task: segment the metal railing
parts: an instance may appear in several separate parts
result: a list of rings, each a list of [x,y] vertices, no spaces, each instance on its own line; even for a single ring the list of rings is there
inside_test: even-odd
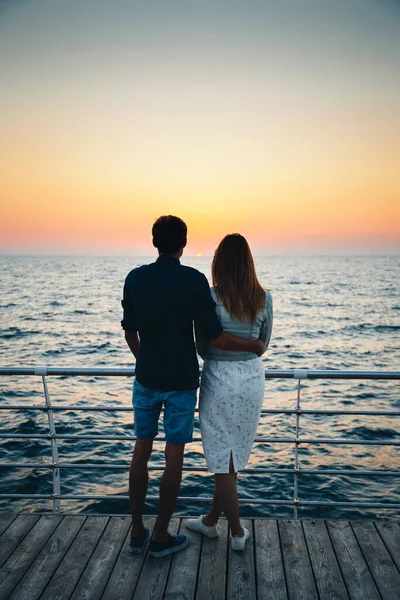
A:
[[[298,507],[341,507],[364,508],[399,509],[400,503],[299,500],[298,495],[298,481],[300,475],[336,475],[377,477],[400,477],[400,470],[322,469],[308,469],[300,467],[299,452],[299,444],[316,444],[390,446],[400,446],[400,440],[370,440],[355,438],[336,438],[300,437],[300,419],[302,415],[360,415],[400,417],[400,411],[309,409],[301,409],[301,382],[307,379],[354,380],[400,380],[400,372],[320,370],[293,369],[295,370],[265,370],[265,379],[293,379],[297,381],[296,407],[292,409],[262,409],[262,414],[283,414],[296,416],[294,437],[256,437],[255,442],[274,444],[294,444],[294,468],[246,468],[242,473],[255,474],[293,474],[293,498],[283,500],[260,498],[240,499],[239,502],[250,504],[293,506],[294,518],[298,517]],[[60,512],[60,500],[129,500],[128,495],[61,494],[61,470],[66,469],[89,469],[128,470],[130,464],[86,463],[59,462],[57,440],[134,441],[136,436],[108,435],[85,435],[57,434],[54,413],[58,411],[89,411],[93,412],[108,411],[119,412],[132,411],[132,407],[103,405],[51,405],[47,382],[47,376],[134,377],[135,369],[101,368],[15,367],[0,367],[0,376],[26,376],[33,375],[41,377],[44,391],[44,402],[43,406],[18,404],[0,404],[0,410],[23,410],[46,411],[48,420],[49,434],[32,434],[0,433],[0,439],[50,439],[52,463],[24,462],[0,462],[0,468],[28,468],[51,470],[53,474],[53,488],[50,494],[12,494],[0,493],[1,499],[36,499],[51,500],[53,504],[53,512]],[[177,501],[188,502],[212,502],[210,497],[181,497]],[[183,469],[193,472],[207,472],[207,468],[192,466]],[[164,467],[149,465],[149,470],[160,471]],[[155,501],[159,499],[155,496],[148,496],[146,500]],[[199,436],[192,441],[202,441]],[[157,441],[165,440],[158,436]]]

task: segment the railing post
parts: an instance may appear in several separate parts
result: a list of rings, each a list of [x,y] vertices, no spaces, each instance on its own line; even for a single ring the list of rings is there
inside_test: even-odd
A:
[[[296,418],[295,441],[294,447],[295,451],[294,479],[294,499],[293,497],[294,505],[294,519],[298,519],[298,484],[299,462],[299,423],[301,411],[300,404],[300,393],[301,387],[300,380],[307,378],[307,369],[294,369],[294,378],[298,380],[297,392],[296,411]]]
[[[41,375],[44,390],[45,404],[48,419],[49,431],[49,435],[51,442],[52,460],[53,482],[53,493],[52,497],[53,501],[53,513],[60,513],[60,498],[59,498],[61,490],[60,474],[60,470],[58,467],[59,460],[57,442],[55,437],[56,433],[54,418],[49,395],[46,378],[47,372],[47,367],[37,367],[34,374]]]

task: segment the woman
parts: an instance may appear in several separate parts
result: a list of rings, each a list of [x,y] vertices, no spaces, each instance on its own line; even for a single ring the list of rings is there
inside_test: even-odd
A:
[[[223,511],[228,521],[232,536],[231,545],[233,550],[244,550],[245,544],[250,535],[249,531],[240,525],[236,473],[245,468],[252,448],[260,416],[264,391],[264,370],[262,360],[254,354],[220,350],[212,347],[198,333],[197,342],[199,354],[205,359],[201,381],[199,409],[202,439],[208,470],[215,474],[215,485],[212,505],[207,515],[186,521],[188,528],[202,533],[209,537],[218,537],[217,521]],[[263,289],[257,278],[251,251],[245,238],[239,234],[230,234],[223,239],[216,250],[212,264],[213,297],[216,303],[217,314],[224,330],[237,336],[248,339],[263,338],[265,352],[271,336],[273,314],[271,293]]]

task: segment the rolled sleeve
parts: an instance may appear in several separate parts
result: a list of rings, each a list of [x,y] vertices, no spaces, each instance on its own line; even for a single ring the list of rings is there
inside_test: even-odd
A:
[[[200,274],[196,283],[195,298],[195,313],[194,318],[196,331],[208,342],[217,338],[224,332],[216,315],[215,306],[216,306],[211,294],[210,288],[206,278],[203,274]]]
[[[129,286],[125,283],[123,291],[123,298],[121,302],[123,310],[123,318],[121,322],[121,326],[125,331],[134,332],[138,331],[137,321],[134,308],[134,304],[132,296],[132,291]]]

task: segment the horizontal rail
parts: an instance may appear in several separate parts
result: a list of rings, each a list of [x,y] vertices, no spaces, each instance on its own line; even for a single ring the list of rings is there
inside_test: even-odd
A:
[[[119,463],[115,464],[101,463],[67,463],[59,462],[55,464],[51,463],[6,462],[1,462],[0,468],[32,468],[45,470],[57,468],[60,469],[93,469],[120,470],[127,471],[130,467],[130,463]],[[385,476],[400,477],[400,471],[380,470],[364,470],[342,469],[307,469],[299,468],[297,472],[300,474],[311,475],[327,475],[336,474],[348,476]],[[268,473],[275,474],[288,474],[293,475],[294,468],[280,468],[258,467],[256,468],[246,468],[239,473],[244,474],[264,474]],[[190,472],[209,473],[207,467],[189,466],[183,466],[183,472]],[[152,471],[163,471],[165,467],[162,465],[148,465],[148,469]]]
[[[290,414],[313,415],[336,415],[391,416],[400,416],[400,411],[355,410],[311,409],[262,409],[260,414]],[[91,405],[58,405],[51,404],[51,411],[88,411],[99,412],[103,411],[124,412],[129,412],[133,413],[133,406],[127,406]],[[25,405],[0,405],[0,410],[33,410],[45,412],[50,409],[45,406],[23,404]],[[199,409],[195,409],[195,413],[199,413]]]
[[[101,377],[118,376],[133,377],[135,374],[135,368],[70,368],[48,367],[0,367],[0,375],[8,376],[13,375],[68,376],[97,376]],[[367,371],[345,370],[302,370],[302,378],[313,379],[370,379],[393,380],[400,380],[400,371]],[[291,370],[265,370],[265,379],[271,379],[275,378],[284,379],[297,379],[298,370],[295,369]]]
[[[396,509],[400,508],[400,503],[388,503],[366,502],[355,503],[353,502],[331,502],[322,500],[320,501],[302,501],[297,499],[279,500],[271,500],[251,498],[239,498],[239,503],[244,504],[277,505],[291,506],[295,505],[300,506],[329,506],[342,507],[365,508],[375,508]],[[54,500],[54,498],[62,500],[129,500],[129,495],[97,495],[51,494],[0,494],[0,498],[9,499],[41,499]],[[191,502],[212,503],[212,497],[178,497],[178,502],[182,502],[189,503]],[[146,501],[151,501],[158,502],[160,496],[147,496]]]
[[[256,437],[253,442],[264,443],[313,444],[328,444],[359,445],[397,446],[400,446],[400,441],[388,440],[373,440],[337,438],[315,438],[263,437]],[[0,434],[0,439],[54,439],[77,440],[117,441],[135,441],[137,436],[107,435],[102,436],[94,435],[53,434],[52,434]],[[154,441],[162,442],[167,440],[163,437],[157,437]],[[201,442],[201,437],[193,438],[192,442]]]
[[[400,438],[379,440],[359,438],[328,438],[300,437],[299,426],[299,417],[307,415],[313,416],[356,415],[385,417],[400,416],[400,410],[316,409],[302,409],[300,405],[301,380],[309,379],[342,380],[400,380],[400,371],[385,372],[379,371],[318,370],[294,369],[292,370],[265,370],[265,379],[293,379],[297,381],[297,402],[295,407],[286,409],[272,408],[262,409],[262,415],[296,415],[296,428],[293,437],[256,437],[255,442],[269,444],[289,444],[295,447],[295,464],[291,467],[267,467],[247,468],[242,472],[248,475],[271,474],[282,474],[294,477],[294,492],[292,500],[280,499],[250,498],[240,499],[239,502],[248,504],[292,506],[296,519],[298,506],[400,509],[400,503],[376,502],[338,502],[321,500],[305,501],[297,499],[297,478],[301,475],[323,476],[376,477],[400,477],[400,470],[360,470],[349,468],[335,469],[301,468],[297,460],[299,444],[382,446],[400,446]],[[51,463],[29,462],[1,462],[0,468],[7,469],[13,468],[51,470],[53,474],[53,494],[0,494],[0,498],[13,499],[35,499],[52,500],[54,510],[58,513],[61,500],[129,500],[128,495],[111,495],[61,494],[59,483],[61,470],[69,469],[125,471],[129,470],[129,464],[77,463],[59,462],[57,450],[57,440],[72,440],[115,441],[132,442],[136,440],[136,435],[81,435],[56,433],[53,417],[55,411],[89,411],[132,412],[132,406],[111,405],[51,404],[46,383],[46,376],[67,377],[92,377],[97,380],[106,377],[134,377],[135,368],[63,368],[45,367],[0,367],[0,376],[40,376],[43,382],[45,397],[45,405],[27,404],[0,404],[0,410],[30,410],[47,412],[50,434],[24,434],[14,433],[0,434],[0,439],[35,440],[47,440],[51,442],[52,452]],[[198,497],[179,497],[180,502],[210,502],[212,498]],[[208,472],[205,466],[189,466],[182,469],[186,472],[199,473]],[[153,471],[162,471],[164,466],[150,465],[149,469]],[[149,496],[146,500],[158,502],[158,496]],[[165,441],[165,437],[158,437],[156,441],[161,442]],[[192,441],[200,442],[201,438],[197,437]],[[354,403],[362,399],[354,397]]]

